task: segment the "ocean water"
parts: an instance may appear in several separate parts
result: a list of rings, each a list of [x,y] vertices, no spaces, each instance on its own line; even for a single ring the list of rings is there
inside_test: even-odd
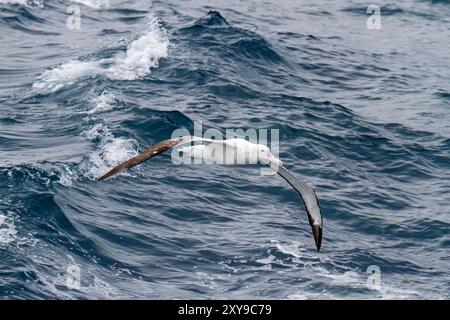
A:
[[[450,10],[450,1],[377,1],[381,9],[381,29],[368,29],[367,1],[142,1],[114,1],[0,0],[0,297],[6,299],[182,299],[199,298],[348,299],[449,299],[450,279]],[[279,129],[279,154],[286,167],[312,185],[318,194],[324,219],[324,237],[321,252],[316,251],[304,209],[296,193],[278,176],[261,175],[259,168],[188,165],[173,165],[168,153],[107,181],[98,183],[97,178],[113,167],[183,127],[191,132],[199,121],[204,129]]]

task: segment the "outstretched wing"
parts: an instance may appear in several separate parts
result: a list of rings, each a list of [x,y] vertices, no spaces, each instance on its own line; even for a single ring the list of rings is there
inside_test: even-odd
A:
[[[279,166],[276,171],[282,177],[299,193],[304,203],[306,211],[308,216],[309,224],[311,225],[312,231],[317,249],[319,251],[321,246],[322,238],[323,219],[320,210],[318,199],[313,189],[308,185],[302,181],[282,166]]]
[[[219,143],[226,143],[226,140],[217,140],[204,138],[193,136],[186,136],[174,139],[165,140],[156,144],[141,154],[128,160],[125,162],[117,166],[101,177],[100,176],[99,180],[104,180],[127,169],[131,168],[140,164],[159,154],[160,154],[180,144],[184,144],[189,142],[193,142],[200,141],[204,144]]]
[[[178,139],[165,140],[154,145],[150,148],[144,152],[136,156],[117,166],[111,170],[101,177],[100,176],[99,180],[103,180],[108,178],[125,170],[131,168],[140,164],[155,156],[164,152],[172,148],[181,143],[188,142],[190,137],[182,137]]]

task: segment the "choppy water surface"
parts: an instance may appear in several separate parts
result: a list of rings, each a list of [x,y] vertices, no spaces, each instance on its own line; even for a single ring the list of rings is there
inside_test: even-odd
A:
[[[110,1],[0,1],[0,296],[4,298],[338,298],[449,298],[450,154],[450,2],[442,1],[381,2],[381,31],[366,28],[367,3],[360,1]],[[205,129],[280,129],[280,155],[287,167],[314,186],[320,198],[325,227],[322,252],[316,252],[299,196],[278,176],[261,176],[258,168],[182,165],[172,165],[168,153],[104,183],[95,180],[109,169],[156,142],[170,137],[175,128],[192,129],[199,120]],[[76,4],[81,11],[81,30],[67,28],[68,6]],[[380,268],[381,287],[367,288],[368,266]],[[80,287],[71,277],[79,271]]]

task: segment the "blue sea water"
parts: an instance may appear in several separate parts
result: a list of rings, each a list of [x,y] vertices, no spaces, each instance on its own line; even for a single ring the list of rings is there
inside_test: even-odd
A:
[[[367,29],[367,1],[235,1],[114,1],[0,0],[0,297],[6,299],[214,298],[335,299],[450,299],[450,265],[450,1],[376,1],[381,9],[381,29]],[[99,183],[96,179],[114,166],[159,141],[166,139],[178,128],[192,129],[200,120],[204,129],[279,129],[279,155],[289,169],[316,188],[324,218],[324,237],[321,252],[316,251],[302,203],[295,192],[279,176],[262,176],[258,168],[188,165],[173,165],[168,153],[107,181]],[[67,26],[77,8],[80,12],[80,29]]]

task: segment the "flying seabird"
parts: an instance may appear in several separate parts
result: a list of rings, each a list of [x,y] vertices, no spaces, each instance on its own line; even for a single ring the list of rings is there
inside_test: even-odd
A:
[[[178,138],[165,140],[154,145],[144,152],[120,164],[99,178],[99,180],[104,180],[127,169],[134,167],[148,160],[153,157],[177,146],[177,148],[189,143],[194,142],[194,144],[180,148],[179,151],[187,156],[202,160],[209,163],[234,164],[246,165],[255,164],[259,161],[261,163],[269,166],[273,169],[293,187],[299,194],[303,201],[314,238],[317,250],[321,249],[323,221],[320,209],[318,199],[313,189],[307,184],[298,178],[284,167],[282,161],[275,157],[267,146],[262,144],[255,144],[241,138],[223,140],[219,140],[203,138],[192,136],[185,136]]]

